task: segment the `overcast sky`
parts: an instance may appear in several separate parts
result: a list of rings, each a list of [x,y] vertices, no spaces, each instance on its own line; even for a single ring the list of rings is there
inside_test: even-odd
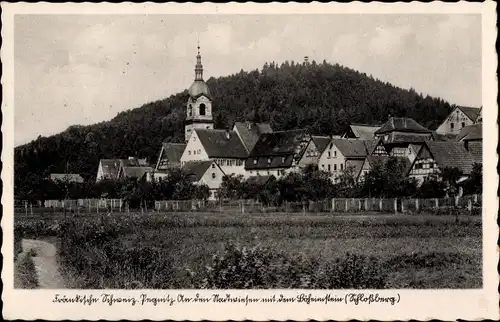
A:
[[[456,105],[481,106],[481,15],[364,15],[255,15],[251,16],[231,15],[151,15],[147,16],[17,15],[15,21],[15,145],[22,144],[37,137],[57,133],[74,124],[90,124],[110,119],[121,111],[137,107],[145,103],[170,96],[189,87],[193,79],[197,40],[199,38],[206,79],[226,75],[243,70],[260,69],[266,61],[302,61],[305,55],[319,62],[326,60],[356,69],[403,88],[413,87],[419,92],[441,97]]]

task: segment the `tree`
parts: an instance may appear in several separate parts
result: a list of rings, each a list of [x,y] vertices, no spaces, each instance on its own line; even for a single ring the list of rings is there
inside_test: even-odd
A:
[[[244,192],[243,181],[243,177],[244,176],[240,175],[231,174],[223,176],[222,181],[220,188],[220,194],[221,198],[230,199],[239,199],[243,197],[245,193]]]
[[[441,176],[443,181],[446,185],[446,194],[451,197],[454,196],[458,194],[458,182],[461,177],[462,177],[463,173],[459,168],[455,167],[445,167],[442,171]]]
[[[463,185],[465,194],[474,194],[481,193],[482,191],[482,164],[478,163],[474,163],[473,165],[473,169],[469,178],[465,181]]]
[[[437,177],[433,177],[424,181],[418,189],[416,195],[419,198],[441,198],[445,196],[446,192],[446,186],[444,182]]]

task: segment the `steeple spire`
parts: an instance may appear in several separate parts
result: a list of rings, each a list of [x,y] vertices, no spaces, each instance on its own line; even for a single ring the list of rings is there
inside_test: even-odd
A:
[[[197,48],[198,50],[196,58],[197,58],[197,62],[195,68],[195,81],[203,81],[203,66],[201,62],[201,58],[199,41],[198,39],[198,44]]]

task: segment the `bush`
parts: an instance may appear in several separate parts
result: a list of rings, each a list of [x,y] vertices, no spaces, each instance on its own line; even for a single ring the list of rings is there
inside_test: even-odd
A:
[[[15,265],[15,273],[14,280],[15,288],[33,289],[38,287],[38,279],[36,270],[35,265],[32,258],[30,253],[25,253]]]
[[[346,253],[345,257],[336,259],[332,262],[320,264],[316,261],[301,256],[289,257],[258,246],[247,248],[228,244],[221,255],[215,255],[211,265],[207,266],[205,272],[200,273],[202,277],[197,284],[198,288],[217,289],[281,288],[307,288],[340,289],[350,288],[363,289],[371,288],[378,289],[385,287],[385,280],[387,276],[373,258]]]

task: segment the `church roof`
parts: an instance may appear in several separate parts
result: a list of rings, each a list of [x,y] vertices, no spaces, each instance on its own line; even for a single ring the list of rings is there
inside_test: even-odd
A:
[[[203,95],[209,98],[211,98],[211,94],[208,85],[202,80],[195,80],[190,87],[188,91],[189,95],[194,98],[196,98]]]
[[[199,139],[205,150],[205,151],[210,158],[234,158],[243,159],[247,157],[248,153],[239,137],[235,131],[218,130],[210,129],[195,129]]]

